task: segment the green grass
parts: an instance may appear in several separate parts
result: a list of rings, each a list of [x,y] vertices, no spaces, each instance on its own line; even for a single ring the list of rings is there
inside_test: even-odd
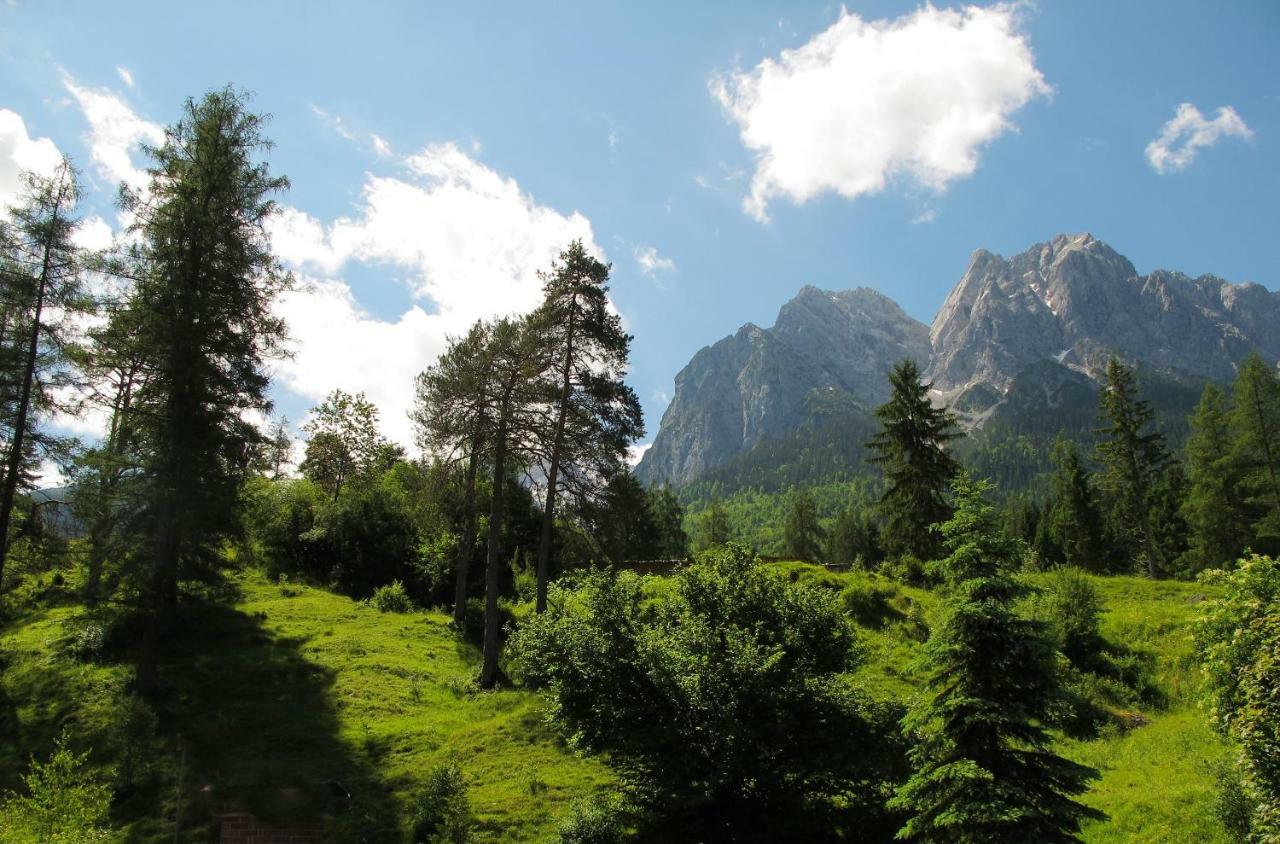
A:
[[[148,815],[131,826],[129,840],[172,840],[172,790],[181,733],[187,790],[196,797],[186,810],[189,819],[207,818],[216,806],[238,803],[271,820],[330,813],[339,840],[393,840],[412,794],[434,764],[456,761],[466,778],[479,841],[546,841],[573,799],[610,786],[611,774],[601,762],[572,754],[545,723],[543,701],[526,690],[479,692],[471,683],[480,655],[453,632],[441,613],[385,614],[324,590],[291,584],[284,588],[248,572],[233,582],[237,596],[232,602],[196,601],[184,607],[181,624],[166,638],[161,691],[152,703],[159,720],[154,749],[155,779],[132,803],[126,798],[119,813]],[[46,751],[56,733],[68,725],[79,746],[95,745],[95,759],[119,758],[114,736],[122,732],[127,668],[80,663],[67,655],[61,641],[76,626],[77,610],[66,607],[36,611],[7,626],[0,640],[8,664],[0,681],[0,701],[9,702],[7,727],[0,739],[0,786],[13,787],[29,753]],[[194,826],[191,840],[203,840],[209,829]]]
[[[412,796],[434,764],[457,761],[465,774],[479,841],[548,841],[573,799],[610,788],[614,780],[604,762],[574,754],[545,722],[544,702],[528,691],[479,692],[471,682],[480,659],[476,648],[454,633],[441,613],[385,614],[320,588],[271,582],[255,571],[234,575],[224,596],[190,601],[166,641],[161,690],[151,703],[157,722],[140,744],[150,763],[135,785],[118,794],[117,817],[134,841],[172,840],[172,794],[182,740],[189,840],[208,840],[207,819],[215,806],[237,803],[271,819],[329,813],[338,840],[393,840]],[[1108,642],[1135,654],[1161,694],[1138,704],[1092,740],[1059,739],[1060,751],[1100,770],[1100,778],[1083,800],[1110,816],[1084,830],[1088,842],[1226,840],[1213,817],[1213,766],[1226,752],[1194,703],[1198,672],[1187,633],[1209,588],[1192,584],[1110,576],[1093,579],[1105,603],[1102,631]],[[14,608],[0,635],[0,790],[14,787],[30,753],[45,754],[63,727],[100,762],[118,764],[129,750],[128,666],[79,662],[69,654],[68,638],[85,623],[84,613],[65,601],[70,585]],[[918,687],[911,665],[940,608],[937,594],[864,572],[835,573],[799,562],[771,564],[787,579],[856,594],[863,660],[856,676],[874,698],[907,702]],[[670,581],[654,577],[649,591],[669,588]]]

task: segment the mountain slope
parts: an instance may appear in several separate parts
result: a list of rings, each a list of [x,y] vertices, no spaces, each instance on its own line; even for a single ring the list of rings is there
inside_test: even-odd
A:
[[[863,288],[834,293],[807,286],[781,308],[775,325],[767,330],[748,323],[735,334],[699,351],[677,376],[674,398],[665,412],[656,439],[635,471],[642,482],[684,485],[709,469],[748,452],[759,443],[798,429],[832,403],[864,410],[884,401],[888,393],[884,372],[903,357],[927,360],[929,352],[928,329],[879,292]]]

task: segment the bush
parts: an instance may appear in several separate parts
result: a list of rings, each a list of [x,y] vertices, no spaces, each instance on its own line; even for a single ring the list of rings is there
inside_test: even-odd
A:
[[[856,692],[847,674],[857,661],[854,635],[833,592],[792,583],[761,566],[749,550],[732,544],[704,553],[673,577],[674,588],[647,597],[642,579],[629,572],[585,575],[575,595],[557,586],[547,613],[526,620],[511,640],[512,666],[519,677],[550,689],[553,717],[579,747],[606,753],[632,792],[671,815],[688,817],[692,828],[713,818],[730,825],[706,836],[744,835],[754,839],[777,821],[790,831],[807,808],[852,793],[871,794],[882,780],[887,755],[878,731],[869,725],[869,704]]]
[[[606,797],[597,796],[576,800],[571,804],[569,814],[557,827],[558,841],[562,844],[617,844],[622,840],[626,830],[625,817],[621,801],[615,795]]]
[[[369,600],[369,604],[381,612],[407,613],[414,609],[414,605],[400,580],[393,580],[390,584],[377,588]]]
[[[1058,649],[1077,667],[1088,668],[1097,662],[1103,644],[1100,634],[1100,618],[1102,610],[1102,601],[1096,588],[1087,575],[1077,568],[1066,567],[1057,569],[1050,574],[1046,585],[1035,601],[1035,615],[1049,625]]]
[[[109,841],[110,835],[106,827],[111,797],[110,788],[88,769],[88,754],[76,754],[67,747],[66,734],[58,740],[49,761],[43,763],[33,759],[30,772],[24,777],[27,795],[9,794],[0,803],[0,831],[6,844],[86,844]]]
[[[73,633],[67,646],[67,650],[72,657],[80,661],[93,663],[101,661],[105,654],[108,636],[107,627],[99,621],[91,620],[83,623]]]
[[[429,773],[424,784],[415,797],[412,805],[410,840],[415,844],[464,844],[469,841],[472,821],[465,781],[460,768],[454,762],[436,766]]]
[[[844,611],[858,623],[865,627],[881,627],[892,612],[887,603],[893,592],[887,588],[870,584],[856,584],[846,587],[840,594],[840,600]]]

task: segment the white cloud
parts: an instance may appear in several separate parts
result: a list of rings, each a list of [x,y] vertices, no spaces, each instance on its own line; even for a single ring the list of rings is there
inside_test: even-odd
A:
[[[566,214],[536,203],[518,184],[478,162],[452,144],[430,146],[405,160],[403,177],[367,175],[356,213],[327,224],[297,209],[287,208],[269,224],[273,247],[281,259],[303,272],[317,272],[327,277],[282,299],[281,310],[295,339],[296,357],[279,365],[282,382],[288,389],[316,401],[335,388],[366,392],[380,409],[384,434],[409,447],[413,441],[406,413],[412,402],[413,376],[431,364],[446,347],[448,335],[461,335],[475,319],[530,311],[542,299],[538,270],[546,270],[571,240],[581,238],[590,253],[605,257],[594,241],[590,222],[579,213]],[[362,311],[351,289],[337,278],[351,261],[392,265],[406,269],[412,295],[429,307],[413,306],[392,323]]]
[[[913,217],[911,221],[914,224],[923,224],[933,222],[937,217],[937,212],[936,208],[926,208]]]
[[[114,240],[114,230],[101,216],[93,215],[83,219],[72,236],[73,241],[78,248],[94,251],[103,250],[111,246]]]
[[[639,444],[640,443],[627,446],[627,462],[629,466],[633,467],[637,465],[652,445],[652,443],[647,443]]]
[[[1157,173],[1162,174],[1184,170],[1193,162],[1200,149],[1210,147],[1223,137],[1237,137],[1248,141],[1255,135],[1232,106],[1219,107],[1213,120],[1206,120],[1202,113],[1191,103],[1183,103],[1178,106],[1174,117],[1163,125],[1160,135],[1148,144],[1145,150],[1146,157]]]
[[[107,89],[92,89],[79,86],[71,76],[64,73],[63,84],[76,100],[90,126],[86,140],[92,159],[100,175],[114,185],[123,182],[135,188],[144,187],[148,179],[145,171],[134,164],[131,153],[143,143],[159,146],[164,140],[164,130],[162,126],[139,117],[124,101]]]
[[[118,75],[125,85],[131,89],[136,87],[134,78],[131,71],[126,67],[118,64],[115,68]]]
[[[652,278],[662,273],[670,273],[676,270],[676,264],[670,259],[659,256],[655,247],[649,246],[635,246],[634,251],[636,261],[642,273]]]
[[[983,8],[937,9],[929,5],[896,20],[867,21],[845,11],[832,26],[803,45],[762,61],[754,69],[712,79],[712,92],[738,126],[743,143],[756,154],[756,168],[745,209],[759,220],[766,220],[768,202],[780,196],[800,204],[829,190],[849,199],[883,190],[889,178],[901,175],[937,191],[975,171],[981,147],[1011,128],[1010,115],[1032,99],[1052,93],[1037,67],[1027,38],[1019,31],[1015,6],[1004,4]]]
[[[381,156],[390,156],[392,152],[390,145],[387,141],[377,134],[371,134],[371,142],[374,152]]]
[[[61,153],[52,140],[46,137],[34,138],[29,135],[23,118],[15,112],[7,109],[0,109],[0,206],[10,206],[22,191],[21,173],[29,171],[47,175],[53,172],[61,160]]]

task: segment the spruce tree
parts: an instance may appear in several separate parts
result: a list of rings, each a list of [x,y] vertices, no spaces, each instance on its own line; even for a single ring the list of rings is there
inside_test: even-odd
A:
[[[137,558],[145,621],[139,674],[144,687],[155,680],[159,626],[176,605],[179,579],[204,573],[218,560],[221,543],[238,528],[239,491],[262,437],[246,417],[250,412],[268,412],[266,359],[281,352],[285,326],[272,310],[272,297],[290,283],[272,255],[265,225],[277,208],[271,196],[288,187],[258,157],[271,147],[262,133],[265,117],[247,111],[247,96],[228,87],[186,102],[181,119],[166,131],[164,144],[148,150],[154,159],[146,191],[124,193],[124,208],[135,217],[132,264],[141,268],[135,300],[135,340],[146,363],[147,381],[136,394],[147,499],[140,527],[148,539]]]
[[[1280,553],[1280,375],[1255,353],[1246,358],[1240,367],[1235,381],[1231,425],[1234,443],[1232,451],[1240,473],[1240,492],[1247,508],[1251,534],[1250,543],[1255,550],[1265,553]]]
[[[1143,557],[1149,577],[1156,578],[1161,575],[1165,563],[1153,513],[1157,483],[1169,460],[1162,434],[1153,429],[1154,414],[1149,403],[1140,397],[1133,371],[1113,357],[1108,364],[1105,383],[1100,395],[1100,411],[1105,426],[1098,431],[1097,457],[1102,466],[1100,484],[1111,510],[1112,534],[1127,540],[1125,544]]]
[[[683,559],[689,554],[689,540],[683,526],[684,510],[671,486],[664,484],[661,488],[648,490],[648,507],[657,535],[657,555],[663,559]]]
[[[622,473],[627,446],[643,434],[642,411],[634,393],[622,380],[628,365],[630,338],[622,329],[620,315],[610,310],[607,295],[610,268],[588,254],[580,241],[574,241],[560,256],[560,261],[544,279],[544,301],[534,318],[539,334],[555,361],[556,400],[543,437],[542,459],[547,480],[536,572],[536,612],[544,612],[558,496],[565,490],[580,498],[603,494],[610,480]]]
[[[896,366],[889,376],[892,392],[891,399],[874,412],[884,428],[868,444],[875,454],[870,461],[883,467],[885,489],[880,501],[883,524],[881,543],[886,553],[892,555],[911,554],[922,560],[934,559],[940,553],[941,543],[932,526],[950,519],[951,509],[947,499],[949,487],[960,468],[948,450],[948,444],[959,436],[954,417],[947,409],[933,406],[928,395],[932,385],[923,383],[915,361],[906,360]]]
[[[24,191],[0,228],[0,278],[4,290],[0,326],[0,376],[3,380],[2,420],[4,461],[0,490],[0,587],[9,547],[10,529],[18,491],[30,484],[30,469],[40,456],[56,451],[59,440],[38,428],[37,419],[53,410],[55,389],[68,381],[68,354],[72,347],[70,326],[76,317],[93,309],[82,282],[80,253],[73,241],[79,222],[75,215],[79,194],[76,171],[65,157],[51,175],[24,174]]]
[[[827,536],[825,562],[836,566],[851,567],[857,564],[867,569],[880,561],[879,540],[879,530],[869,505],[862,501],[853,501],[838,515]]]
[[[818,562],[822,559],[823,532],[819,524],[816,505],[811,491],[806,488],[793,488],[789,497],[788,510],[783,529],[783,540],[784,552],[792,558],[808,562]]]
[[[1099,511],[1091,475],[1074,442],[1059,436],[1052,453],[1055,470],[1051,483],[1051,499],[1046,517],[1048,534],[1053,544],[1062,553],[1062,561],[1069,565],[1093,572],[1100,572],[1105,568],[1106,558],[1102,516]]]
[[[902,722],[914,745],[909,753],[914,772],[890,803],[910,817],[897,837],[920,842],[1063,842],[1076,840],[1080,821],[1101,816],[1070,798],[1084,791],[1097,772],[1054,754],[1044,723],[1058,687],[1054,649],[1043,623],[1019,618],[1015,605],[1027,590],[1013,576],[1021,561],[1021,543],[1000,533],[991,506],[983,499],[988,484],[961,479],[956,486],[957,512],[941,527],[949,554],[937,567],[945,577],[944,615],[924,648],[922,666],[927,672],[924,691]]]

